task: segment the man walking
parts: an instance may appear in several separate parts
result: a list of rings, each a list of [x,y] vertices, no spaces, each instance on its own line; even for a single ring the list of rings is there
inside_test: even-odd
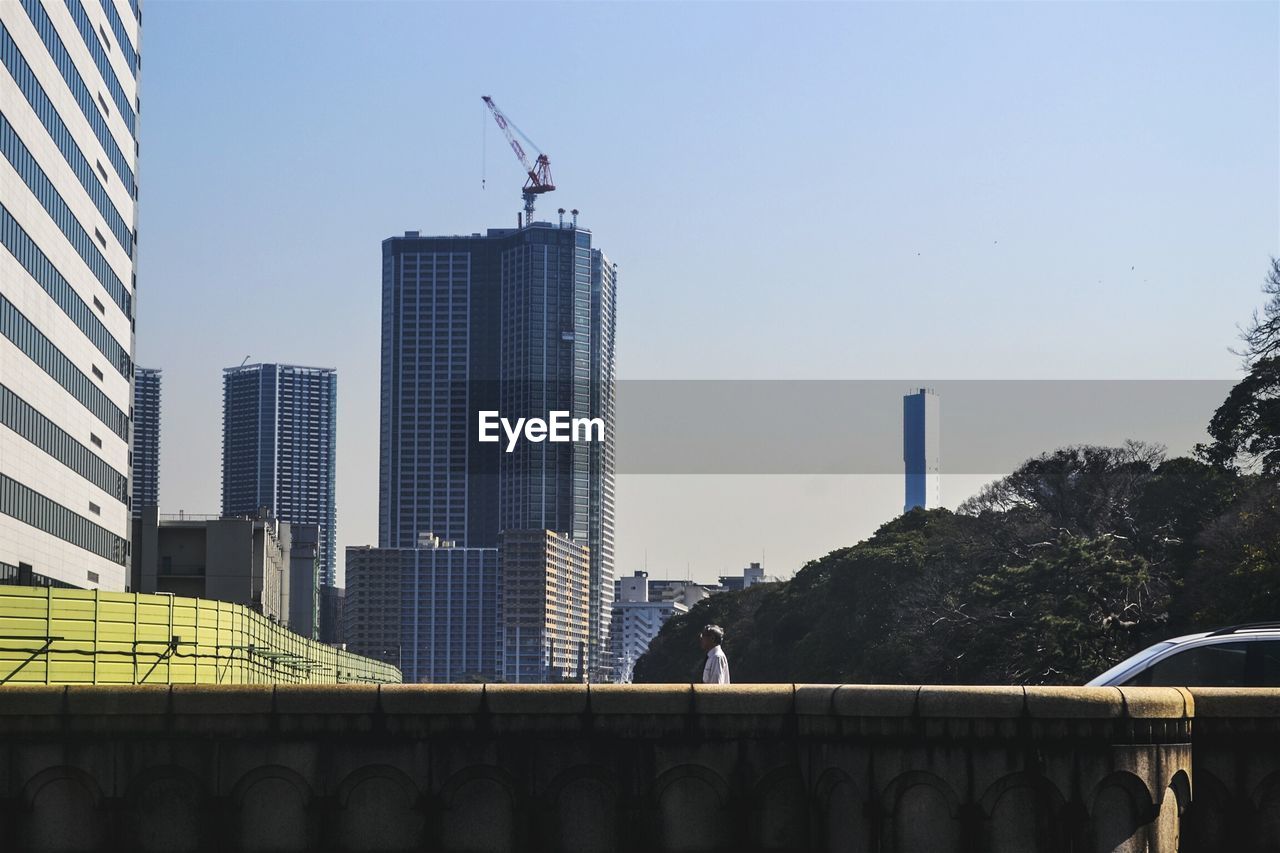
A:
[[[722,628],[716,625],[707,625],[703,630],[700,636],[700,644],[706,655],[702,678],[704,684],[730,684],[730,676],[727,658],[722,647],[724,633]]]

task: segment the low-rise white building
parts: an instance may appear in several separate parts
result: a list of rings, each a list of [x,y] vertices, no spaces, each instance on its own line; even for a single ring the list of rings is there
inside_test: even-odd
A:
[[[615,663],[615,680],[620,683],[631,683],[636,661],[645,653],[665,622],[675,614],[688,612],[689,606],[675,597],[650,601],[650,586],[646,572],[638,571],[632,577],[619,579],[615,584],[615,599],[612,612],[611,644]]]

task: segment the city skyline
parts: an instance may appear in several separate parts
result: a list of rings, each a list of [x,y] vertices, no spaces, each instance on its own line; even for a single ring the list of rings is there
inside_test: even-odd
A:
[[[1280,0],[1199,2],[606,2],[0,0],[0,700],[5,850],[38,851],[856,851],[883,853],[1262,853],[1280,841],[1280,659]]]
[[[500,48],[527,37],[526,28],[465,6],[363,5],[237,7],[159,4],[149,14],[153,44],[146,157],[152,198],[142,213],[150,249],[142,255],[141,354],[166,370],[166,425],[199,447],[216,401],[201,363],[235,363],[248,351],[259,359],[333,363],[347,375],[372,377],[377,363],[377,308],[368,245],[392,232],[465,233],[515,223],[521,175],[492,127],[478,96],[490,92],[551,155],[559,188],[541,207],[580,207],[584,224],[607,236],[629,282],[619,334],[622,378],[953,378],[1218,378],[1235,376],[1234,325],[1252,309],[1276,225],[1276,9],[1260,4],[1060,7],[1042,4],[671,7],[550,7],[533,25],[582,77],[583,97],[605,108],[609,132],[538,88],[518,83],[521,62]],[[901,509],[901,478],[653,477],[619,476],[618,567],[625,572],[649,563],[706,579],[766,550],[770,569],[784,576],[822,551],[858,540]],[[340,544],[375,542],[376,388],[348,386],[340,405],[339,501],[346,508]],[[163,451],[165,509],[202,509],[216,489],[216,466],[169,443]],[[314,176],[369,145],[368,126],[397,130],[372,136],[377,154],[349,168],[343,206],[325,205]],[[307,97],[281,100],[282,93],[315,90],[362,120],[331,127],[314,121]],[[299,322],[284,329],[236,306],[261,297],[292,301]],[[225,333],[207,341],[177,335],[171,319],[195,310]],[[753,68],[739,46],[768,32],[777,48],[769,64]],[[331,74],[317,59],[335,51],[365,58],[359,69]],[[952,507],[1000,471],[943,486]],[[213,78],[216,45],[234,37],[238,63]],[[230,268],[211,248],[177,249],[231,244],[255,263]],[[250,130],[262,143],[251,160],[229,141]],[[195,196],[186,172],[194,158],[210,179]],[[432,109],[409,115],[395,107],[408,97],[427,97]],[[195,294],[217,287],[233,298],[196,308]],[[435,52],[408,49],[414,31],[431,32]],[[475,37],[494,47],[473,56],[461,50]],[[768,192],[743,177],[765,166]],[[606,35],[621,26],[637,37],[614,45]],[[272,201],[246,210],[231,206],[245,197]],[[190,91],[219,106],[215,121]],[[425,96],[415,80],[435,80]],[[770,239],[751,238],[763,222]]]

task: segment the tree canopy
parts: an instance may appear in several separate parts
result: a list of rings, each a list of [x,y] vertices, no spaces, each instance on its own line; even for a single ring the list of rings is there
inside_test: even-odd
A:
[[[736,682],[790,682],[1080,684],[1145,645],[1165,637],[1224,624],[1280,617],[1280,495],[1274,481],[1187,458],[1162,459],[1151,447],[1130,445],[1121,448],[1071,447],[1033,459],[962,506],[959,512],[914,510],[885,524],[869,539],[806,564],[791,580],[713,596],[668,622],[635,668],[637,682],[695,681],[701,659],[696,637],[702,626],[713,622],[726,627],[725,647]]]

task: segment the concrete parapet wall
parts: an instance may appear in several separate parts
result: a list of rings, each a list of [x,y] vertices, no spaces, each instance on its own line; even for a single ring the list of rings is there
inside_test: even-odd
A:
[[[1209,697],[1173,688],[980,688],[787,685],[749,686],[245,686],[230,687],[7,687],[0,690],[0,827],[6,850],[172,851],[630,851],[848,851],[873,853],[1016,853],[1104,851],[1174,853],[1192,794],[1192,725],[1202,701],[1219,712],[1223,735],[1235,723],[1233,700],[1256,726],[1280,721],[1280,698]],[[1263,791],[1273,765],[1255,759]],[[1234,758],[1214,758],[1226,779]]]
[[[1195,702],[1194,759],[1195,796],[1184,822],[1184,850],[1196,853],[1280,851],[1280,690],[1252,689],[1196,688],[1190,690]]]

